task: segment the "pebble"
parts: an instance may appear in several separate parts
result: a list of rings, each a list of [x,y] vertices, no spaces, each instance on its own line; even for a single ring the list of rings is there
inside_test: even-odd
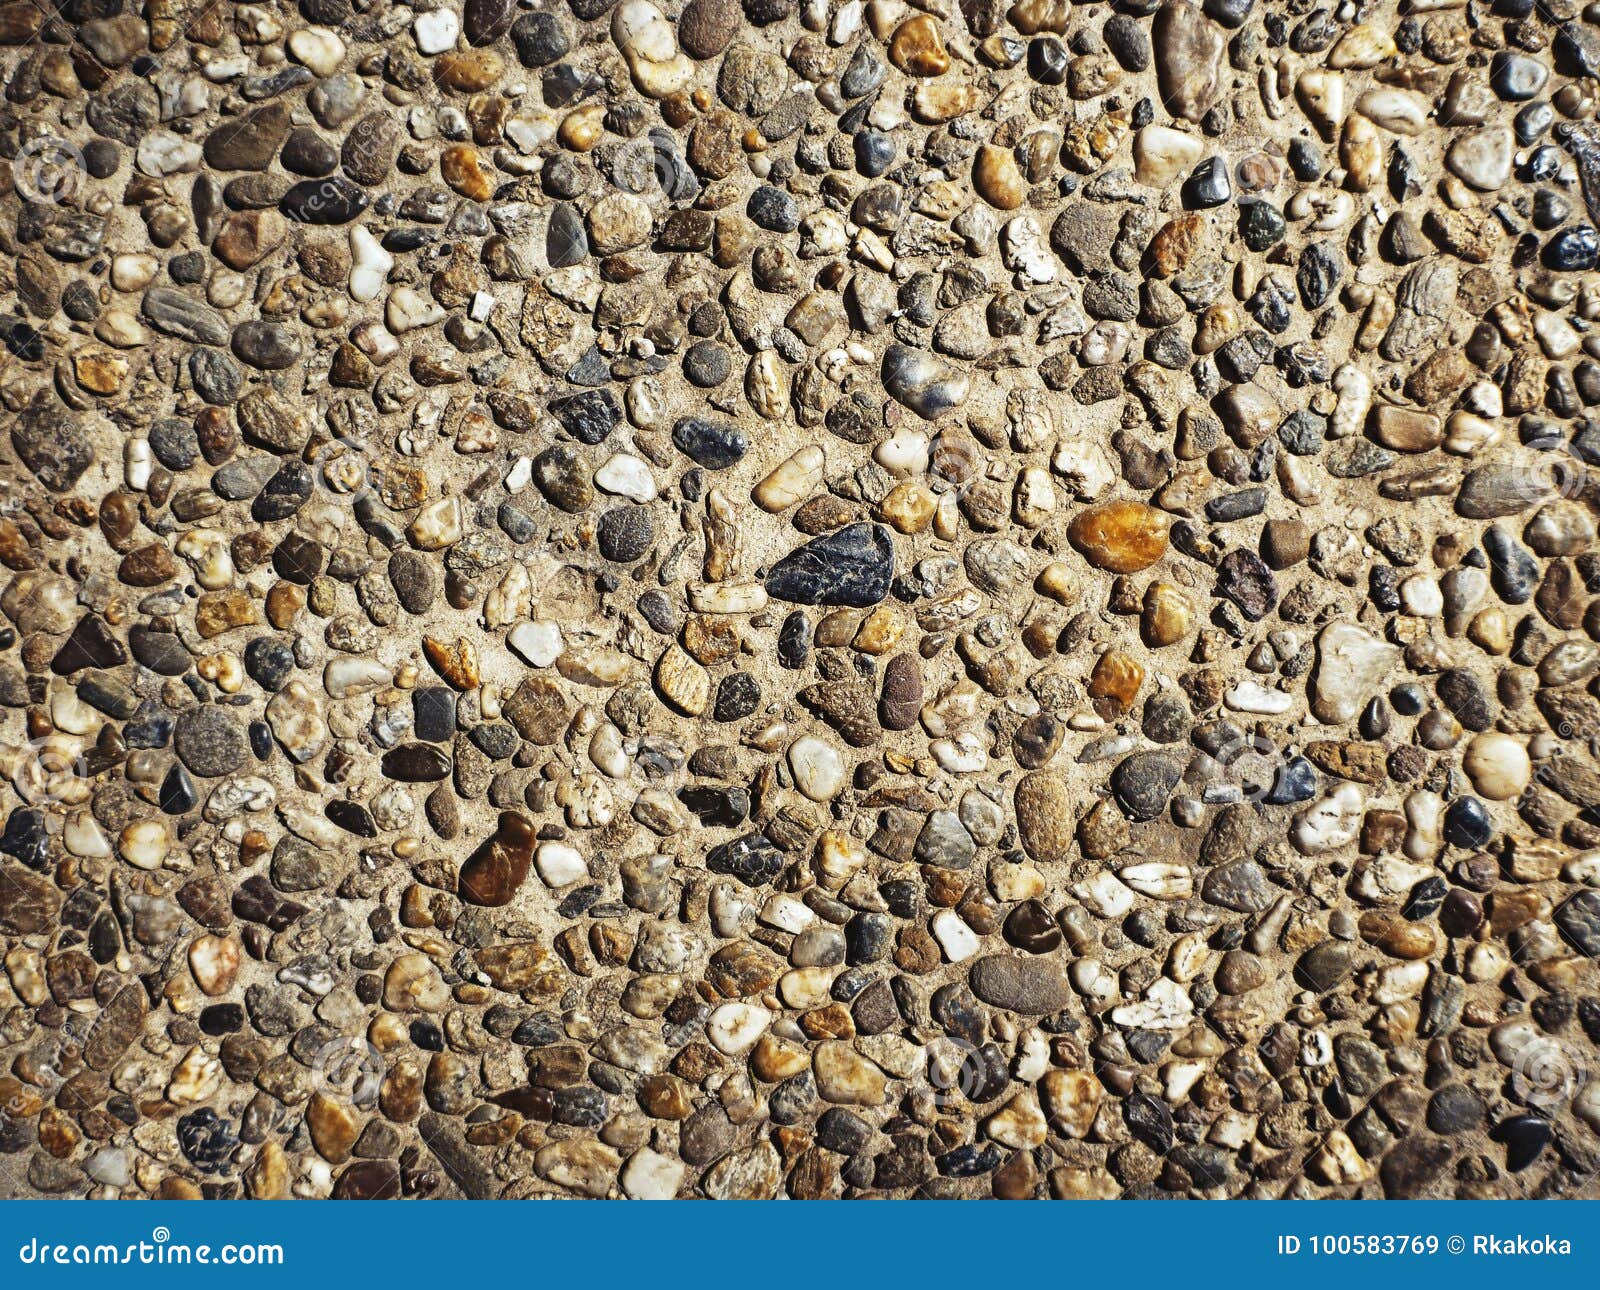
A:
[[[1002,954],[980,958],[973,965],[969,979],[973,993],[986,1004],[1025,1015],[1053,1014],[1068,1006],[1075,996],[1065,973],[1058,965]]]
[[[894,567],[894,546],[887,529],[876,524],[855,524],[814,539],[786,555],[774,565],[764,581],[767,594],[773,598],[808,605],[830,605],[862,608],[878,604],[888,593]]]
[[[1152,32],[1158,88],[1162,101],[1173,115],[1184,120],[1198,122],[1203,118],[1222,90],[1222,64],[1225,42],[1223,32],[1208,19],[1200,7],[1186,0],[1166,0],[1156,12]]]
[[[959,407],[966,401],[970,388],[970,377],[953,370],[924,352],[895,343],[885,351],[882,363],[882,377],[885,390],[897,400],[926,420],[932,421]]]
[[[675,446],[697,464],[711,470],[725,470],[742,459],[748,448],[747,436],[740,428],[727,423],[691,417],[679,420],[673,427],[672,438]]]
[[[411,24],[418,51],[424,55],[435,55],[453,49],[460,32],[460,19],[454,11],[441,7],[417,15]]]

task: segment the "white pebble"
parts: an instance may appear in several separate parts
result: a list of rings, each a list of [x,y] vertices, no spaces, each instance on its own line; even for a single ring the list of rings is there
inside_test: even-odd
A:
[[[508,634],[507,643],[510,648],[532,666],[538,668],[550,667],[564,651],[563,635],[558,624],[548,621],[538,621],[519,624]]]
[[[947,960],[953,963],[962,962],[976,954],[980,946],[979,938],[954,910],[944,909],[935,914],[931,921],[932,933],[939,943]]]
[[[836,747],[819,737],[807,735],[796,740],[788,749],[788,762],[798,790],[814,802],[828,801],[838,793],[844,784],[846,769],[844,758]]]
[[[551,888],[560,888],[585,880],[590,874],[584,857],[577,849],[566,843],[548,841],[540,844],[535,854],[535,865],[542,880]]]
[[[647,465],[639,458],[629,454],[617,453],[609,457],[594,474],[594,484],[602,491],[642,503],[654,500],[658,494],[657,486]]]
[[[459,19],[455,13],[448,9],[441,8],[417,16],[412,26],[418,50],[425,55],[436,55],[453,49],[460,29]]]

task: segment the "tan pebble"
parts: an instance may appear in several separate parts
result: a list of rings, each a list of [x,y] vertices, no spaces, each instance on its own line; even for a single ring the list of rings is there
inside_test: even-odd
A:
[[[660,655],[655,666],[654,674],[656,686],[666,700],[682,714],[693,717],[703,715],[710,705],[712,683],[710,673],[686,653],[680,646],[672,644]]]
[[[118,839],[118,853],[124,860],[138,868],[152,870],[160,868],[170,850],[171,834],[166,822],[157,818],[133,821],[122,829]]]
[[[1193,607],[1189,595],[1173,584],[1154,581],[1147,589],[1144,597],[1140,623],[1141,636],[1147,645],[1158,648],[1175,644],[1187,638],[1193,619]]]
[[[1082,511],[1072,521],[1067,534],[1073,544],[1095,567],[1115,573],[1133,573],[1149,567],[1166,554],[1169,524],[1161,512],[1146,504],[1133,501],[1119,501]]]
[[[1165,187],[1190,171],[1203,157],[1205,150],[1204,140],[1198,135],[1166,126],[1152,124],[1139,130],[1135,136],[1133,147],[1136,180],[1141,184],[1152,187]]]
[[[1040,1080],[1041,1098],[1051,1126],[1066,1138],[1080,1140],[1087,1137],[1103,1097],[1103,1087],[1091,1072],[1078,1070],[1050,1070]]]
[[[361,1130],[362,1122],[351,1107],[322,1090],[317,1090],[307,1104],[306,1121],[313,1146],[321,1156],[331,1164],[343,1164],[349,1157]]]
[[[441,1012],[450,1004],[450,993],[428,958],[423,954],[411,953],[399,956],[390,965],[385,975],[383,1000],[385,1007],[394,1012]]]
[[[1347,173],[1347,184],[1356,192],[1369,192],[1381,184],[1385,149],[1379,129],[1366,118],[1358,115],[1352,115],[1346,119],[1339,146],[1340,161]]]
[[[504,60],[492,49],[480,48],[461,52],[447,52],[439,56],[433,66],[433,74],[439,83],[451,89],[472,93],[488,89],[500,78],[504,71]]]
[[[489,172],[485,169],[477,148],[467,144],[454,144],[445,148],[440,157],[440,172],[443,179],[454,191],[474,201],[487,201],[493,195],[494,184]]]
[[[1006,1146],[1019,1150],[1030,1150],[1043,1144],[1048,1136],[1048,1126],[1037,1095],[1031,1090],[1024,1090],[1016,1095],[1000,1110],[985,1121],[984,1130],[989,1138]]]
[[[762,509],[775,514],[804,500],[812,494],[822,481],[825,464],[823,449],[815,445],[807,445],[797,451],[762,479],[752,490],[752,497]]]
[[[1362,938],[1395,958],[1406,960],[1422,960],[1431,956],[1437,944],[1437,937],[1432,925],[1420,922],[1413,922],[1393,913],[1371,909],[1360,917],[1358,925]]]
[[[975,190],[990,205],[1002,210],[1014,210],[1021,206],[1026,196],[1026,186],[1018,166],[1013,150],[986,143],[980,147],[974,161],[973,182]]]
[[[279,1142],[269,1140],[260,1146],[245,1175],[246,1184],[251,1198],[259,1200],[276,1200],[289,1199],[292,1175],[287,1155]]]
[[[943,43],[937,20],[928,14],[920,14],[904,20],[895,31],[890,41],[888,51],[890,61],[903,72],[917,77],[932,77],[942,75],[951,66],[951,59]]]
[[[1053,561],[1043,569],[1036,579],[1036,588],[1043,594],[1063,605],[1074,604],[1082,591],[1080,575],[1069,565],[1060,561]]]
[[[458,497],[449,497],[438,500],[420,510],[406,531],[413,546],[422,551],[437,551],[453,545],[461,540],[463,533],[461,506]]]
[[[906,480],[895,486],[874,511],[877,516],[900,533],[910,535],[924,531],[934,516],[937,500],[927,485],[918,480]]]
[[[817,1047],[813,1056],[813,1066],[818,1092],[824,1101],[836,1104],[875,1106],[883,1104],[887,1094],[887,1082],[883,1073],[844,1042],[826,1042]]]
[[[904,636],[905,622],[890,606],[882,605],[875,609],[862,621],[851,642],[852,646],[861,652],[873,655],[883,655],[893,650]]]
[[[208,996],[214,997],[224,994],[232,987],[240,965],[240,948],[238,942],[229,937],[214,935],[203,935],[195,939],[189,947],[188,956],[191,971],[201,990]]]
[[[266,598],[267,617],[272,626],[279,630],[288,630],[305,607],[307,594],[299,585],[280,581],[272,586]]]
[[[1491,732],[1476,735],[1468,745],[1462,763],[1477,792],[1490,800],[1505,801],[1517,798],[1528,786],[1532,772],[1531,762],[1524,742],[1512,735]]]
[[[974,110],[982,99],[975,86],[941,79],[937,81],[921,81],[914,87],[910,102],[911,113],[918,121],[929,124],[940,124],[956,119]]]
[[[558,137],[561,143],[570,150],[582,153],[590,151],[600,142],[604,135],[604,105],[599,103],[587,104],[568,114],[562,121],[558,131]]]
[[[127,359],[108,350],[96,347],[79,351],[73,358],[74,374],[80,386],[88,392],[104,396],[116,393],[120,389],[130,370],[130,365]]]
[[[1101,655],[1090,676],[1087,691],[1100,715],[1108,719],[1126,714],[1130,710],[1144,679],[1144,668],[1135,658],[1119,650],[1107,650]]]
[[[195,627],[203,638],[210,639],[238,627],[258,623],[256,605],[245,591],[226,591],[207,594],[198,601],[195,613]]]
[[[455,690],[464,691],[476,689],[480,682],[480,671],[476,647],[468,637],[459,637],[452,643],[425,634],[421,640],[424,655],[440,676]]]
[[[1367,70],[1395,57],[1397,48],[1391,35],[1380,25],[1373,23],[1362,23],[1347,30],[1330,52],[1327,59],[1328,67],[1340,70],[1350,69]]]

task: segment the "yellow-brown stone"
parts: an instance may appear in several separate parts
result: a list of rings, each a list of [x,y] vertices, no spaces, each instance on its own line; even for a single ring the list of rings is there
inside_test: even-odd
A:
[[[1181,589],[1171,584],[1157,581],[1150,584],[1144,595],[1140,626],[1142,638],[1147,645],[1158,648],[1177,643],[1185,638],[1192,623],[1193,611],[1190,599]]]
[[[98,395],[111,395],[119,390],[129,371],[129,362],[127,358],[106,349],[96,347],[78,352],[74,357],[74,371],[78,384],[85,390]]]
[[[1370,910],[1361,916],[1358,922],[1358,929],[1363,939],[1392,957],[1412,961],[1424,960],[1432,956],[1437,944],[1436,933],[1430,924],[1423,922],[1412,922],[1394,913],[1378,910]]]
[[[990,205],[1002,210],[1014,210],[1021,206],[1026,196],[1026,185],[1012,149],[986,144],[980,147],[974,161],[973,182],[975,190]]]
[[[255,604],[242,589],[216,592],[201,596],[197,602],[195,619],[196,627],[202,638],[209,639],[240,626],[249,625],[258,621]]]
[[[424,654],[441,678],[458,691],[476,690],[480,682],[480,675],[477,652],[472,642],[464,637],[458,638],[453,644],[432,636],[424,635],[422,641]]]
[[[504,70],[504,59],[491,49],[481,48],[460,52],[447,52],[440,55],[434,65],[434,74],[439,83],[451,89],[466,92],[477,92],[487,89],[499,79]]]
[[[1167,550],[1169,526],[1166,516],[1155,508],[1143,503],[1129,500],[1113,502],[1083,511],[1069,525],[1068,536],[1075,548],[1095,567],[1115,573],[1132,573],[1146,569],[1160,560]]]
[[[293,583],[278,582],[270,589],[266,598],[267,620],[278,630],[288,630],[306,606],[306,594],[303,588]]]
[[[1126,714],[1136,698],[1145,676],[1145,669],[1137,660],[1122,651],[1108,649],[1100,657],[1089,679],[1088,692],[1098,714],[1108,719]]]
[[[1172,219],[1158,231],[1148,248],[1152,265],[1158,275],[1165,277],[1181,272],[1201,244],[1205,228],[1204,218],[1197,213],[1190,212]]]
[[[493,195],[494,183],[484,166],[477,149],[467,144],[455,144],[446,148],[440,156],[440,169],[442,178],[456,192],[474,201],[486,201]]]
[[[923,77],[939,76],[950,69],[951,59],[944,45],[937,20],[928,14],[919,14],[907,19],[899,25],[891,38],[888,51],[890,61],[900,70],[912,76]]]

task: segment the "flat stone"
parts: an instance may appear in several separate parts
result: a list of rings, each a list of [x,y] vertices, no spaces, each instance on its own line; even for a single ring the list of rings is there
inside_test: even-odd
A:
[[[855,524],[812,540],[778,561],[765,578],[765,588],[770,597],[795,603],[861,607],[877,604],[888,594],[894,563],[893,543],[888,530],[880,524]]]
[[[1026,958],[1010,955],[994,955],[974,961],[969,979],[973,993],[982,1001],[996,1007],[1031,1016],[1051,1014],[1068,1007],[1076,997],[1063,966],[1053,960],[1034,957]]]

